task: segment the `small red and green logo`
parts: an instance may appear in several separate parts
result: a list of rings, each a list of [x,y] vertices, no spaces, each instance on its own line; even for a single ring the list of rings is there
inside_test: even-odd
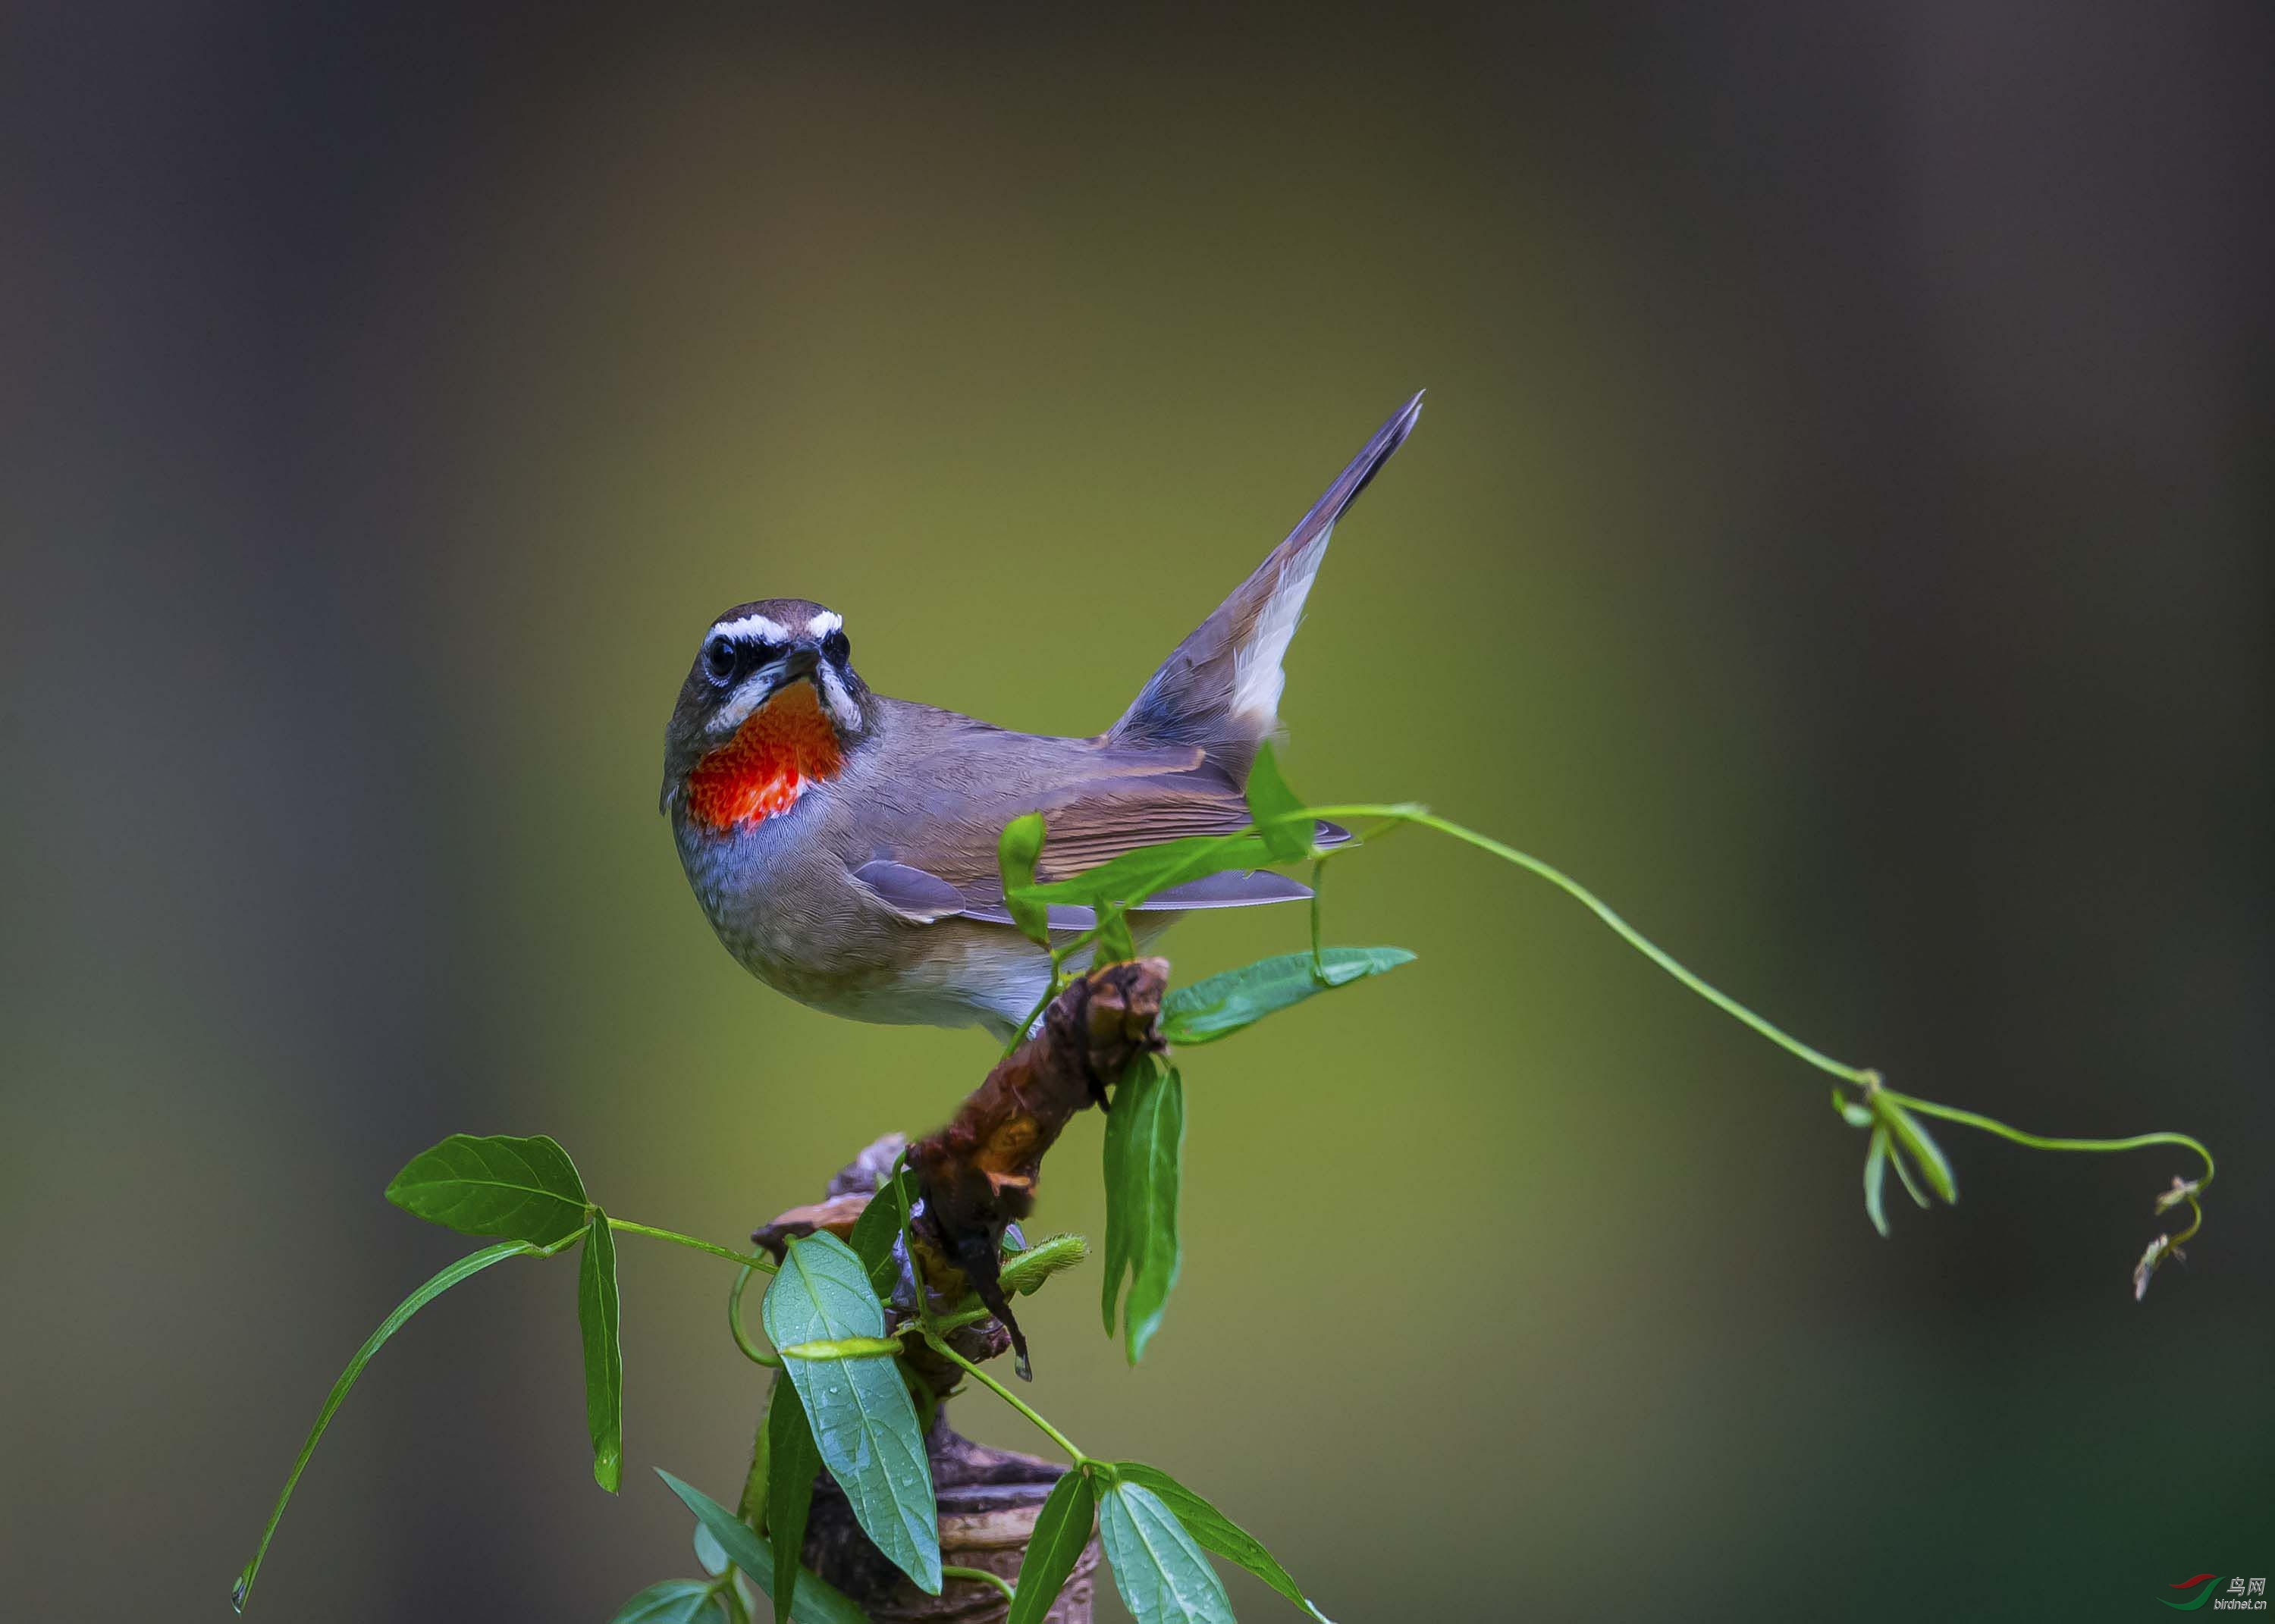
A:
[[[2216,1575],[2203,1573],[2174,1583],[2167,1588],[2178,1591],[2195,1590],[2194,1597],[2186,1599],[2159,1598],[2167,1607],[2178,1610],[2196,1610],[2204,1607],[2218,1588],[2219,1581]]]
[[[2181,1600],[2159,1597],[2164,1605],[2175,1610],[2194,1611],[2209,1605],[2215,1611],[2266,1612],[2265,1576],[2234,1576],[2224,1582],[2218,1576],[2205,1572],[2166,1587],[2173,1591],[2192,1592]]]

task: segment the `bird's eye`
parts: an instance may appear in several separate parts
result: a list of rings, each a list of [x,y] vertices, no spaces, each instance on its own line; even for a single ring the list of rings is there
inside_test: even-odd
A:
[[[820,643],[820,650],[825,658],[835,664],[842,665],[850,658],[850,641],[842,630],[832,630]]]
[[[733,676],[737,660],[736,646],[731,640],[722,637],[713,638],[706,646],[701,659],[707,676],[715,684],[723,686]]]

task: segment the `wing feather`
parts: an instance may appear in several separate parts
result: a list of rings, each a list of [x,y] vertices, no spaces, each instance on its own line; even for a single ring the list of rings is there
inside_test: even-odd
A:
[[[952,916],[1009,925],[996,852],[1001,830],[1011,819],[1033,811],[1043,814],[1047,831],[1037,873],[1045,881],[1066,878],[1134,850],[1182,838],[1235,834],[1252,820],[1243,794],[1223,768],[1190,746],[1139,745],[1109,739],[1072,740],[1011,734],[954,715],[894,701],[922,741],[896,768],[892,794],[869,797],[862,822],[864,845],[845,854],[848,866],[903,918],[919,923]],[[1165,891],[1141,906],[1149,912],[1244,906],[1307,898],[1311,891],[1293,880],[1262,870],[1217,874]],[[1088,909],[1053,908],[1054,928],[1085,929],[1094,922]],[[1322,847],[1349,840],[1348,832],[1322,821],[1314,836]]]

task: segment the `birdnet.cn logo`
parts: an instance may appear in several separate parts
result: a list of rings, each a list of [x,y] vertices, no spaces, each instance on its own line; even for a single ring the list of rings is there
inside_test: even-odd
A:
[[[2213,1610],[2265,1612],[2265,1577],[2233,1576],[2226,1580],[2207,1572],[2176,1582],[2169,1587],[2173,1591],[2185,1593],[2182,1598],[2159,1598],[2166,1607],[2182,1611],[2203,1609],[2209,1604]]]

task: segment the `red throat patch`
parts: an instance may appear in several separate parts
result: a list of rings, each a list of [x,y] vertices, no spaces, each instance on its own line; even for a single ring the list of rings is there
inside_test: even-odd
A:
[[[689,775],[686,786],[688,812],[696,824],[722,833],[752,826],[791,810],[808,784],[835,779],[843,769],[843,752],[833,725],[822,713],[812,684],[799,680],[779,692],[743,722],[730,743],[704,757]]]

